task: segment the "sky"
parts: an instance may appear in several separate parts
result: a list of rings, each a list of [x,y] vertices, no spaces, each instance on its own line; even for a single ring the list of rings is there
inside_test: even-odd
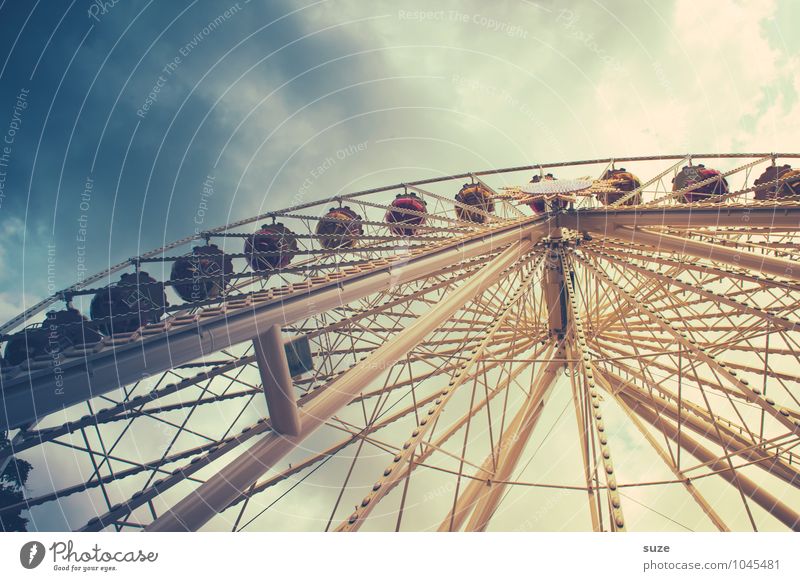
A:
[[[470,171],[560,161],[666,153],[794,151],[800,130],[799,3],[790,0],[594,2],[590,1],[410,2],[323,0],[315,2],[71,0],[58,3],[0,0],[0,275],[0,320],[7,320],[51,291],[74,283],[82,277],[197,231],[289,205],[390,183]]]

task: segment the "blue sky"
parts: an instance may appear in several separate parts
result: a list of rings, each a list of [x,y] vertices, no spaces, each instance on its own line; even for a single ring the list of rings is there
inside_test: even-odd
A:
[[[800,7],[791,1],[676,2],[396,2],[128,1],[99,3],[77,0],[56,3],[0,0],[0,131],[5,139],[13,129],[0,209],[0,319],[5,320],[47,292],[48,245],[53,245],[56,286],[63,287],[78,279],[84,263],[87,274],[195,231],[258,213],[365,187],[475,169],[604,156],[699,151],[795,151],[798,132],[798,38],[790,24],[798,22]],[[210,175],[214,194],[202,193]]]

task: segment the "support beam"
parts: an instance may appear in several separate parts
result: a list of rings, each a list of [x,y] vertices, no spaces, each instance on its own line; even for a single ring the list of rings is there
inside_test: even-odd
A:
[[[733,248],[664,233],[647,231],[640,228],[634,228],[626,226],[615,226],[610,236],[635,243],[650,245],[656,250],[663,250],[682,253],[713,261],[721,262],[785,278],[797,279],[800,272],[792,261],[770,256],[757,254],[737,248]]]
[[[603,372],[609,379],[615,381],[618,389],[643,404],[652,407],[661,414],[677,422],[680,417],[684,426],[731,453],[740,456],[746,461],[753,464],[771,475],[779,478],[794,487],[800,486],[800,473],[792,466],[782,460],[778,454],[771,453],[760,447],[763,443],[752,444],[741,435],[722,422],[717,422],[703,409],[690,402],[683,400],[680,407],[675,403],[676,395],[666,391],[658,385],[653,385],[641,375],[632,370],[628,372],[647,385],[661,393],[661,398],[654,397],[652,392],[646,392],[638,387],[625,382],[620,376],[608,371]]]
[[[418,427],[412,432],[411,436],[386,467],[382,475],[375,482],[372,489],[350,515],[336,527],[336,532],[353,532],[359,530],[374,509],[393,487],[398,484],[401,471],[396,469],[403,464],[410,469],[416,461],[415,457],[417,450],[421,448],[428,436],[438,424],[450,400],[467,381],[465,374],[482,360],[488,347],[492,344],[498,330],[519,307],[520,303],[529,299],[533,274],[539,263],[538,259],[536,265],[521,277],[513,277],[516,288],[510,295],[506,293],[505,302],[495,314],[493,322],[485,329],[480,342],[471,352],[459,371],[456,371],[451,380],[418,423]],[[497,288],[491,297],[497,300],[497,295],[501,289]],[[482,297],[475,302],[484,302],[486,298]],[[431,447],[428,443],[426,450]]]
[[[451,531],[459,531],[474,509],[476,504],[485,492],[485,488],[491,484],[482,476],[490,473],[495,469],[495,463],[504,449],[503,444],[504,440],[508,447],[507,436],[510,432],[511,426],[495,447],[494,451],[486,457],[480,469],[475,474],[475,478],[471,479],[464,491],[457,498],[453,507],[437,529],[441,532]],[[543,359],[551,360],[555,358],[555,345],[549,348]],[[522,411],[526,410],[527,404],[523,404]]]
[[[198,359],[199,354],[214,353],[235,344],[250,340],[262,330],[274,324],[287,325],[403,284],[419,279],[463,261],[490,253],[528,237],[538,239],[548,233],[551,218],[534,217],[431,248],[402,261],[393,261],[344,278],[336,278],[304,290],[266,300],[221,308],[211,307],[205,314],[201,311],[193,321],[176,324],[173,317],[160,324],[161,328],[138,334],[124,344],[104,341],[91,352],[61,359],[57,367],[50,366],[11,377],[0,376],[3,397],[0,401],[0,430],[19,427],[75,404],[131,384],[142,379]]]
[[[177,485],[180,481],[167,479],[162,481],[158,486],[151,486],[144,490],[142,494],[134,498],[128,499],[123,505],[100,516],[93,523],[82,528],[81,531],[93,531],[102,530],[107,524],[119,519],[126,518],[129,513],[158,495],[163,494],[173,486]],[[225,444],[206,462],[189,463],[181,467],[181,472],[184,477],[190,477],[198,470],[234,450],[239,443],[235,442],[230,447]],[[517,346],[511,353],[512,357],[523,352],[533,344],[537,343],[542,337],[538,337],[521,347]],[[260,485],[256,484],[255,488],[248,489],[247,494],[251,495],[261,490]],[[415,376],[417,380],[422,381],[435,376],[429,374],[421,376]],[[247,432],[253,437],[264,432],[258,432],[258,428]],[[356,403],[369,394],[359,395],[350,403]],[[451,366],[440,368],[441,373],[450,373]],[[442,441],[441,437],[437,445],[441,445],[447,438]],[[263,426],[269,429],[269,421]],[[245,497],[239,496],[235,503]],[[420,456],[421,461],[425,460],[424,456]],[[380,423],[372,427],[378,428]],[[491,397],[495,396],[493,391]],[[184,454],[181,458],[188,456]],[[110,477],[109,481],[115,479]],[[489,365],[487,369],[493,367]]]
[[[587,231],[601,235],[608,235],[614,226],[695,228],[700,227],[722,228],[733,227],[763,228],[778,231],[796,231],[800,226],[800,204],[758,204],[752,203],[747,205],[678,205],[648,208],[610,208],[584,209],[559,216],[560,225],[581,232]]]
[[[300,433],[300,421],[294,388],[286,356],[280,325],[271,325],[268,330],[253,339],[254,351],[266,399],[272,427],[274,431],[280,434],[295,436]]]
[[[598,506],[599,501],[593,479],[590,447],[591,429],[591,423],[588,398],[585,390],[581,389],[575,377],[576,373],[575,364],[573,360],[578,349],[573,349],[568,343],[567,348],[567,357],[572,361],[568,364],[571,386],[573,395],[572,399],[576,418],[576,425],[579,431],[579,439],[584,470],[584,480],[586,484],[588,505],[593,532],[602,532],[600,516]]]
[[[731,532],[723,520],[685,474],[678,468],[673,459],[650,432],[634,412],[623,402],[618,394],[623,388],[618,378],[606,378],[601,370],[594,365],[595,377],[617,401],[622,409],[677,479],[681,480],[686,490],[720,532]]]
[[[562,342],[558,348],[552,361],[542,370],[525,403],[501,438],[497,452],[497,466],[493,480],[488,482],[483,486],[471,518],[466,527],[468,531],[485,531],[498,506],[507,487],[506,483],[511,477],[527,446],[534,428],[537,424],[552,388],[558,378],[558,372],[563,365],[564,347]]]
[[[696,359],[706,364],[720,376],[724,378],[739,392],[741,397],[760,406],[765,412],[773,417],[791,432],[800,435],[800,425],[796,424],[790,413],[777,406],[763,397],[760,393],[753,389],[733,372],[720,364],[712,354],[698,348],[688,337],[685,333],[681,333],[669,323],[665,319],[655,308],[643,305],[627,291],[614,281],[603,271],[598,269],[590,263],[578,257],[578,260],[604,281],[609,287],[613,289],[618,297],[628,304],[634,306],[639,313],[647,318],[664,332],[670,334],[676,342]]]
[[[261,476],[346,405],[362,390],[418,344],[429,334],[475,297],[497,282],[503,272],[533,248],[534,242],[529,238],[516,242],[414,323],[371,353],[364,361],[337,379],[318,397],[302,410],[300,433],[296,436],[282,436],[270,433],[153,522],[146,530],[159,531],[197,530],[249,488]]]
[[[666,435],[670,439],[702,462],[707,463],[710,470],[717,472],[723,478],[740,489],[743,494],[754,501],[766,511],[785,525],[790,529],[796,532],[800,531],[800,514],[796,511],[742,473],[731,470],[729,465],[714,454],[699,442],[684,432],[679,433],[677,427],[671,422],[659,416],[656,412],[640,403],[624,392],[620,392],[618,396],[623,405]]]

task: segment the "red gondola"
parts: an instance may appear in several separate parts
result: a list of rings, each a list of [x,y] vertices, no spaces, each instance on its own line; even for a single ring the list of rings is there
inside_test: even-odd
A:
[[[403,236],[411,236],[416,232],[417,228],[423,225],[426,220],[425,214],[427,213],[426,202],[413,193],[405,193],[397,195],[396,199],[391,203],[390,208],[387,212],[384,220],[390,225],[390,229],[393,234]],[[415,214],[409,213],[409,211],[416,212]]]
[[[546,212],[546,207],[545,198],[542,196],[529,201],[528,204],[535,214],[541,214]]]
[[[702,164],[697,165],[684,166],[680,172],[673,179],[673,192],[678,191],[717,176],[721,176],[721,173],[715,169],[707,168]],[[714,180],[703,186],[685,194],[678,200],[691,203],[703,200],[713,196],[727,194],[729,190],[727,181],[723,176],[718,179]]]

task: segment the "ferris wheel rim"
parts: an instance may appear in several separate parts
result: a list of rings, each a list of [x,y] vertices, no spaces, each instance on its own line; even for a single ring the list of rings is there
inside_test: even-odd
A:
[[[776,158],[796,159],[800,158],[800,153],[718,153],[670,154],[643,156],[628,156],[578,160],[565,162],[547,162],[527,165],[460,173],[381,186],[310,202],[236,221],[181,238],[159,248],[125,260],[86,278],[41,300],[18,315],[0,324],[0,335],[13,330],[24,320],[41,312],[49,306],[60,300],[71,291],[77,290],[137,264],[140,259],[152,257],[171,249],[195,241],[202,240],[208,235],[226,231],[246,224],[250,224],[298,209],[313,207],[333,201],[354,199],[365,195],[468,178],[479,179],[485,176],[498,175],[517,172],[589,165],[650,161],[706,159]]]

